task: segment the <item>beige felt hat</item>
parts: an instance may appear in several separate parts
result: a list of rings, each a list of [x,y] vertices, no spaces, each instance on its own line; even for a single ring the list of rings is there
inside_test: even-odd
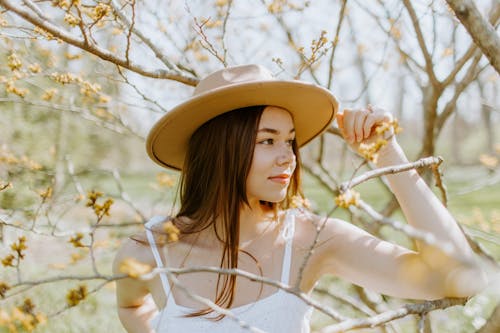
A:
[[[296,132],[296,139],[299,147],[304,145],[327,129],[333,119],[338,107],[338,102],[331,92],[324,88],[307,82],[278,80],[264,67],[257,65],[245,65],[226,68],[215,72],[202,79],[196,87],[191,98],[177,106],[160,118],[150,131],[146,143],[147,152],[151,159],[161,166],[178,170],[182,169],[190,137],[203,123],[223,113],[240,108],[259,105],[269,105],[281,107],[288,110],[292,114]]]

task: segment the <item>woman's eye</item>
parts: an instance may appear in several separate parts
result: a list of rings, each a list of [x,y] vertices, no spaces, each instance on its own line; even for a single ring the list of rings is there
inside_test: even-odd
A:
[[[258,143],[269,145],[272,145],[274,142],[274,140],[272,139],[264,139],[266,140],[262,140]]]
[[[287,140],[287,144],[290,146],[294,146],[293,145],[295,141],[295,139],[289,139],[291,140]]]

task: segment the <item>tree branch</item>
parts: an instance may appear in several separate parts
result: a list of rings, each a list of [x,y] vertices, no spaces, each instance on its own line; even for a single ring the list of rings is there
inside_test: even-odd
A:
[[[445,0],[455,13],[457,17],[469,33],[475,43],[482,51],[488,59],[493,68],[500,74],[500,38],[494,28],[481,14],[472,0]],[[500,3],[495,1],[494,2],[494,8],[492,8],[491,12],[496,13],[500,12]]]
[[[153,78],[173,80],[188,85],[195,86],[199,80],[193,77],[181,74],[177,71],[160,69],[152,70],[146,68],[136,63],[130,62],[125,58],[117,56],[111,52],[96,45],[90,44],[83,39],[77,37],[57,26],[53,23],[49,21],[31,13],[25,9],[9,0],[0,0],[0,5],[19,16],[28,22],[45,30],[54,36],[69,44],[95,55],[104,60],[115,64],[144,76]]]
[[[357,328],[365,328],[379,326],[388,322],[413,314],[424,314],[437,309],[442,309],[453,306],[466,304],[464,303],[468,300],[464,298],[453,298],[448,299],[444,299],[433,301],[428,301],[416,304],[405,304],[402,308],[385,312],[368,318],[354,319],[337,324],[328,326],[318,331],[321,333],[334,333],[343,332]]]

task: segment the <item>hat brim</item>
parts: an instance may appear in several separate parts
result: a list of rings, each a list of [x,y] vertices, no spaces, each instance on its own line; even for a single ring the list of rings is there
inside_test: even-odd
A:
[[[151,159],[161,166],[178,170],[182,169],[190,137],[202,124],[219,115],[240,108],[259,105],[266,105],[282,107],[290,112],[294,121],[297,144],[301,147],[326,130],[332,121],[338,108],[338,102],[331,92],[322,87],[301,81],[286,81],[270,80],[265,81],[242,83],[216,89],[193,97],[187,101],[175,107],[158,120],[149,133],[146,142],[147,152]]]

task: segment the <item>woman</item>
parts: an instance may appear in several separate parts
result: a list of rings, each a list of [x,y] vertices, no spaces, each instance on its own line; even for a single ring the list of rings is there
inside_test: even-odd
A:
[[[332,218],[326,220],[303,210],[290,210],[292,197],[301,197],[299,148],[323,132],[335,117],[346,141],[355,150],[359,144],[374,141],[376,126],[391,120],[390,115],[377,110],[348,110],[336,115],[338,103],[328,90],[299,81],[278,81],[264,68],[253,64],[223,69],[200,81],[192,98],[178,106],[159,120],[148,136],[147,147],[150,157],[164,167],[181,170],[180,211],[171,220],[180,231],[179,241],[166,244],[160,240],[164,218],[150,221],[146,226],[146,232],[125,242],[116,257],[114,267],[116,274],[122,261],[130,257],[153,266],[176,268],[207,266],[239,269],[293,286],[303,293],[310,293],[318,279],[325,274],[332,274],[377,292],[402,298],[429,299],[470,296],[485,285],[485,278],[464,236],[452,217],[414,170],[387,177],[409,223],[416,228],[433,234],[436,240],[453,246],[452,256],[424,243],[419,243],[417,252],[383,241],[344,221]],[[239,276],[209,272],[172,275],[161,274],[148,281],[128,278],[117,281],[117,299],[120,319],[128,332],[240,332],[246,325],[268,332],[309,332],[308,322],[311,309],[299,298],[278,288]],[[377,165],[381,167],[405,163],[407,159],[391,133],[386,133],[387,144],[380,152]],[[231,313],[214,312],[210,304],[229,309]],[[156,306],[152,307],[147,297],[150,293]],[[196,295],[214,303],[200,302]],[[316,239],[319,225],[324,228]],[[316,240],[314,251],[309,251]]]

